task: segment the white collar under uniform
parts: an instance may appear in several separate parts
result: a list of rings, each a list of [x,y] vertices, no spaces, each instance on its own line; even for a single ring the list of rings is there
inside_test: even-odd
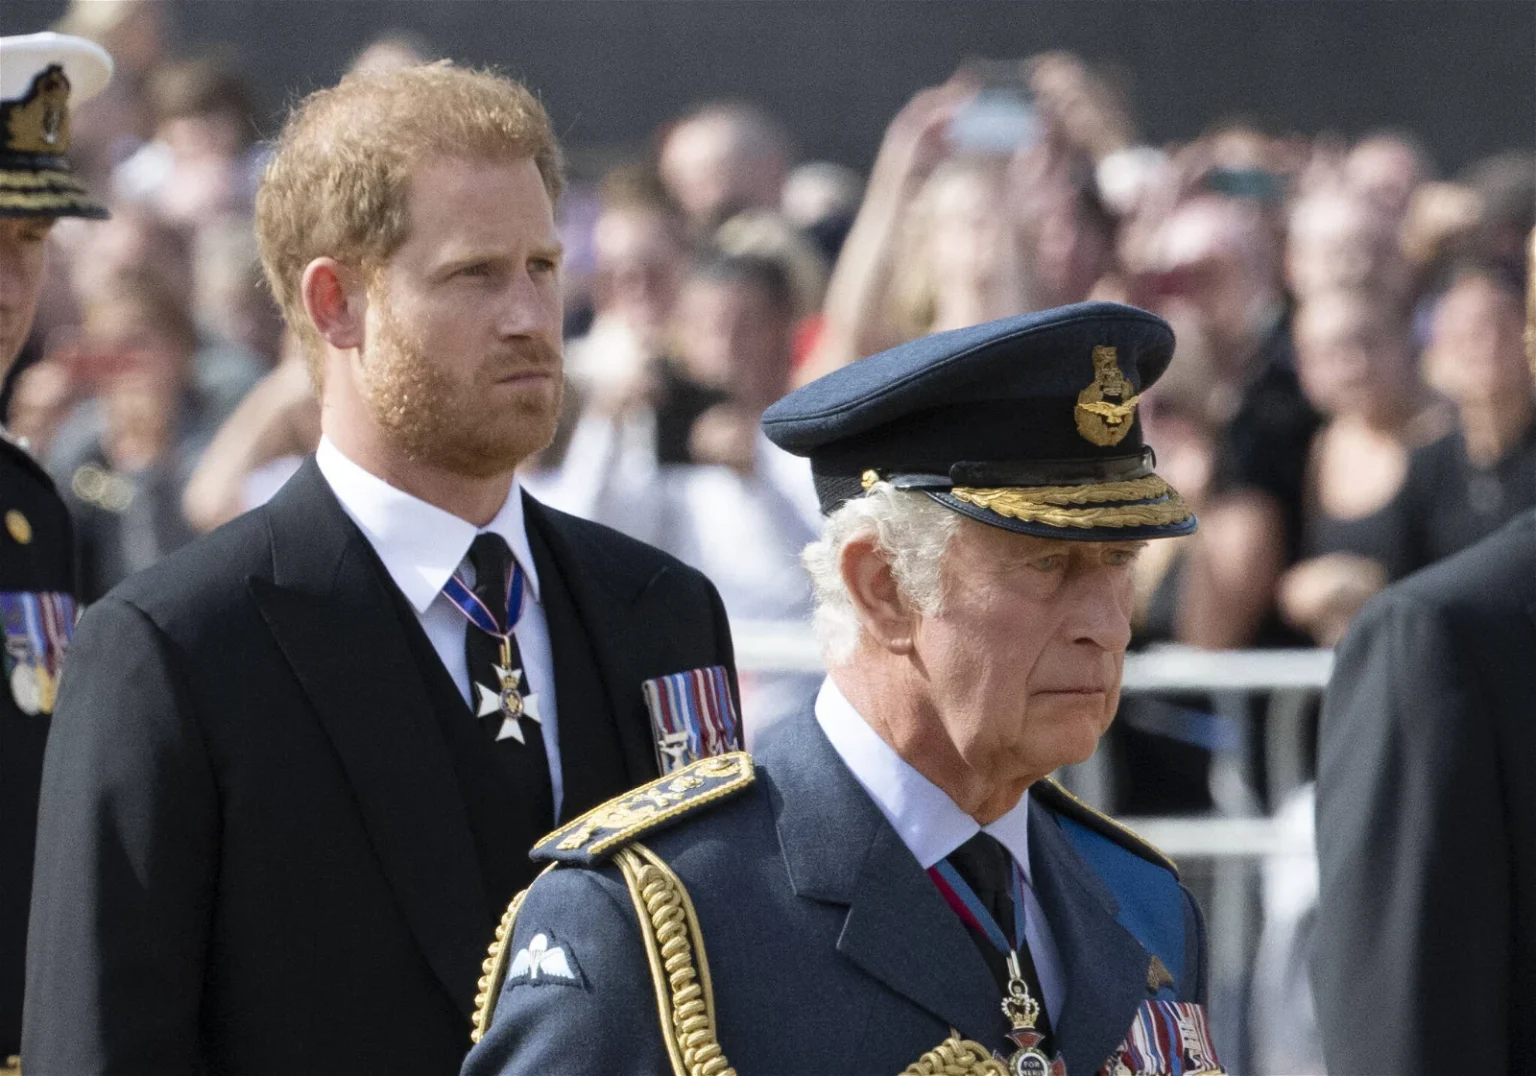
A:
[[[546,616],[540,597],[540,583],[527,534],[520,483],[515,478],[507,498],[497,515],[483,529],[395,487],[350,460],[329,438],[321,438],[315,461],[342,507],[374,549],[388,573],[416,613],[427,636],[468,708],[472,696],[465,649],[466,618],[442,594],[442,587],[456,570],[472,581],[467,555],[476,534],[493,531],[506,541],[528,583],[522,615],[514,631],[528,684],[539,697],[542,733],[548,757],[557,821],[563,792],[553,660]]]
[[[1025,905],[1026,936],[1045,999],[1046,1013],[1053,1018],[1060,1015],[1065,986],[1059,953],[1034,890],[1028,838],[1028,793],[1009,812],[983,827],[882,739],[828,677],[823,683],[815,703],[815,717],[833,747],[924,870],[931,868],[983,829],[1005,846],[1021,867],[1027,883]]]

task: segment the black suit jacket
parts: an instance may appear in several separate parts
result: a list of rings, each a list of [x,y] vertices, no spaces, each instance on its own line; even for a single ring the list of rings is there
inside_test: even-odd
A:
[[[1316,1005],[1329,1071],[1337,1074],[1536,1073],[1531,1044],[1536,1035],[1536,513],[1526,513],[1487,540],[1389,589],[1366,607],[1341,645],[1322,720],[1317,808],[1321,887],[1313,967]]]
[[[465,1055],[481,959],[516,877],[486,878],[509,832],[484,779],[489,747],[467,756],[446,719],[450,701],[468,716],[409,609],[311,461],[273,501],[128,581],[91,609],[80,625],[46,753],[22,1054],[28,1076],[106,1072],[452,1073]],[[585,733],[606,737],[626,787],[655,775],[654,751],[640,681],[693,667],[733,662],[723,608],[707,579],[654,549],[527,501],[529,536],[556,570],[582,628],[599,685],[558,683],[566,817],[622,790],[586,781]],[[551,631],[558,670],[565,641],[552,610]]]
[[[0,640],[0,780],[0,1065],[19,1050],[21,1034],[23,969],[41,769],[50,718],[46,713],[27,713],[17,704],[10,681],[16,665],[12,639]],[[70,518],[49,477],[29,455],[0,431],[0,518],[16,512],[26,525],[13,533],[10,525],[0,525],[0,591],[12,594],[75,594]],[[0,638],[16,627],[0,625]]]

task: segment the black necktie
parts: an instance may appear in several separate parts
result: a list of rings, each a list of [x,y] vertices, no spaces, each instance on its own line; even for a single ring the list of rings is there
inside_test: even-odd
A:
[[[497,761],[519,801],[530,810],[539,833],[554,827],[553,793],[541,724],[525,713],[517,719],[524,741],[509,737],[497,739],[507,715],[499,711],[480,718],[481,725],[492,742]],[[518,677],[517,690],[524,700],[534,691],[525,672],[515,634],[507,634],[508,650],[504,655],[500,638],[466,622],[465,650],[471,685],[471,701],[477,712],[486,692],[500,694],[503,683],[499,668],[504,668]],[[514,559],[506,542],[499,534],[484,532],[476,536],[467,555],[475,574],[474,593],[491,613],[501,631],[507,632],[507,589]]]
[[[948,856],[948,862],[971,888],[1006,936],[1016,942],[1021,974],[1033,998],[1041,1005],[1041,1016],[1037,1026],[1044,1035],[1050,1035],[1044,996],[1026,939],[1013,937],[1015,930],[1013,860],[1006,848],[986,831],[980,831]],[[986,935],[971,928],[967,925],[973,940],[1003,993],[1007,995],[1009,978],[1005,956]]]

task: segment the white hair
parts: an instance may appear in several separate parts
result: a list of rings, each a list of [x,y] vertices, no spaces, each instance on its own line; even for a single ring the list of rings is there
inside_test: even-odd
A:
[[[897,490],[887,482],[877,482],[864,495],[844,503],[825,520],[820,538],[806,547],[801,555],[814,587],[815,604],[814,627],[828,665],[844,664],[853,656],[862,628],[841,571],[841,555],[850,541],[871,537],[889,560],[898,592],[919,612],[928,616],[939,611],[942,601],[942,563],[949,539],[958,527],[959,516],[922,493]]]

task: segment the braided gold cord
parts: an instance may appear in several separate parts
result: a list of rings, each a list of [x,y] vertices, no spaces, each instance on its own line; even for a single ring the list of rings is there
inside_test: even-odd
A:
[[[471,1042],[477,1044],[491,1024],[507,969],[507,950],[510,945],[517,915],[529,890],[525,889],[514,896],[497,927],[486,958],[482,964],[482,975],[477,984],[477,993],[474,1000],[476,1011],[472,1019]],[[540,873],[540,877],[554,869],[558,864],[552,864]],[[0,1076],[6,1075],[0,1070]]]
[[[958,1032],[952,1031],[951,1036],[902,1072],[899,1076],[1008,1076],[1008,1070],[1004,1063],[995,1059],[987,1049],[974,1041],[961,1039]]]
[[[1006,492],[1039,504],[1063,506],[1154,499],[1168,495],[1172,490],[1162,478],[1155,474],[1132,480],[1088,484],[1029,487],[1005,487],[1002,491],[963,487],[969,495],[983,496],[996,492]]]
[[[1063,528],[1130,527],[1161,525],[1183,521],[1192,514],[1179,495],[1169,489],[1165,499],[1149,504],[1121,505],[1087,508],[1063,507],[1031,499],[1026,489],[973,489],[957,487],[950,491],[957,498],[1006,517]]]
[[[707,961],[696,915],[682,882],[666,864],[638,842],[618,852],[614,858],[631,890],[654,977],[663,1034],[676,1076],[736,1076],[717,1042]]]

